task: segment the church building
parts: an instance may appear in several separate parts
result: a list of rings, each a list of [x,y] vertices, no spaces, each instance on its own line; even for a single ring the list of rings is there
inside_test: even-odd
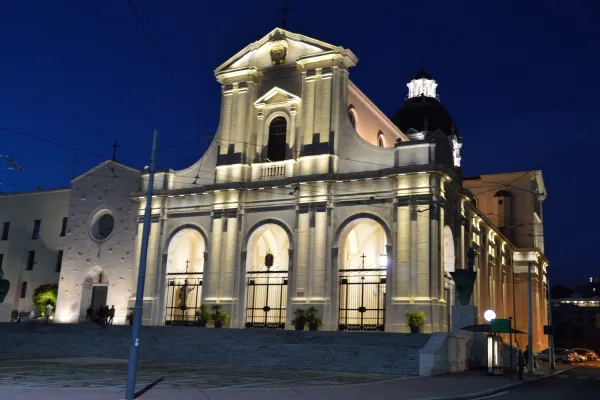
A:
[[[546,278],[548,262],[544,255],[542,205],[546,192],[541,171],[534,171],[463,177],[461,147],[468,142],[438,98],[436,80],[422,69],[407,84],[407,98],[390,119],[348,78],[359,59],[351,50],[277,28],[221,64],[213,73],[222,89],[220,123],[212,144],[197,162],[182,170],[160,170],[155,175],[142,323],[150,325],[192,325],[201,306],[220,305],[231,317],[228,327],[244,329],[291,329],[294,309],[316,307],[323,321],[322,330],[409,332],[405,313],[422,311],[425,315],[424,333],[448,331],[452,326],[452,306],[458,302],[452,271],[468,268],[468,251],[474,250],[473,266],[477,276],[471,303],[476,306],[481,324],[485,310],[494,309],[499,318],[513,317],[517,329],[527,331],[527,274],[530,263],[533,274],[534,339],[536,349],[543,347],[543,325],[547,323]],[[73,180],[65,207],[68,223],[61,249],[62,259],[55,323],[83,322],[88,306],[116,305],[115,323],[124,323],[135,298],[148,173],[108,160]],[[16,262],[3,268],[14,282],[6,301],[19,308],[19,285],[25,276]],[[11,215],[0,210],[0,224]],[[14,260],[23,260],[24,254],[14,254]]]

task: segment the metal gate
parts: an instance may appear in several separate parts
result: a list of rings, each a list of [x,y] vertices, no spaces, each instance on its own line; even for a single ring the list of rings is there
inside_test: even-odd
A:
[[[385,324],[386,268],[373,268],[369,269],[361,268],[359,269],[340,269],[340,277],[339,296],[340,300],[339,307],[339,331],[384,331]]]
[[[265,266],[265,271],[248,271],[247,288],[246,328],[273,329],[285,329],[287,301],[288,275],[288,271],[267,270]]]
[[[165,325],[185,325],[190,326],[195,324],[196,318],[196,311],[199,311],[201,303],[203,275],[202,273],[191,272],[193,273],[171,273],[167,274],[167,300],[165,318]]]

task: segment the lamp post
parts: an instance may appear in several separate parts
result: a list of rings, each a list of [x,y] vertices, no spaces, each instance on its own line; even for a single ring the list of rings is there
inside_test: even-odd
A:
[[[494,334],[490,333],[487,338],[488,370],[488,374],[493,375],[494,374],[495,356],[495,351]],[[496,318],[496,314],[495,311],[490,309],[490,310],[485,311],[484,315],[484,319],[489,322],[490,322]]]

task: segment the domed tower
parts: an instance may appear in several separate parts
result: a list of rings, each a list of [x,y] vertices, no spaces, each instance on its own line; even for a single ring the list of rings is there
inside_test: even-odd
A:
[[[434,78],[422,69],[407,83],[408,95],[402,107],[392,116],[391,121],[412,140],[448,140],[452,154],[453,163],[455,167],[460,167],[460,150],[462,146],[462,139],[451,116],[441,103],[437,94],[437,83]]]

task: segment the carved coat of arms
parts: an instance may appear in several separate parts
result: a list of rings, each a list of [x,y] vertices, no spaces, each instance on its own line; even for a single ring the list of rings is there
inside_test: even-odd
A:
[[[271,42],[270,57],[271,55],[272,64],[275,65],[283,64],[286,59],[288,47],[286,40],[282,39],[280,40],[275,40]]]

